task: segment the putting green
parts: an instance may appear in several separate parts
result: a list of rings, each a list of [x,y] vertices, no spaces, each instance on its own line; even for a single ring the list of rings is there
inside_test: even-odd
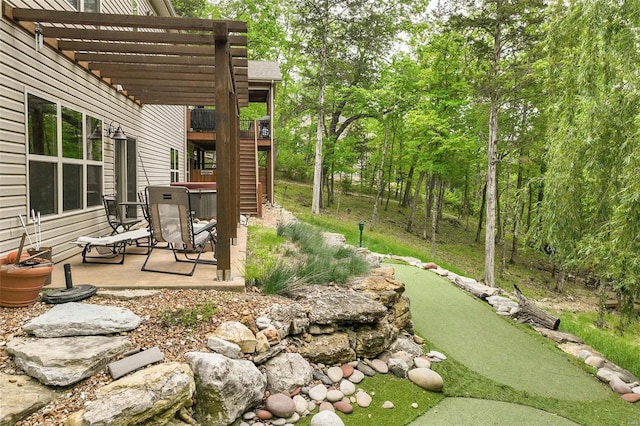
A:
[[[487,303],[468,294],[450,282],[431,272],[411,266],[394,264],[397,279],[405,283],[406,289],[405,294],[410,298],[413,322],[416,330],[431,342],[442,352],[454,358],[469,368],[499,383],[537,395],[563,400],[585,400],[604,399],[610,395],[609,389],[568,360],[566,356],[543,345],[535,338],[523,332],[497,315]]]
[[[446,398],[424,415],[409,424],[415,426],[427,425],[431,426],[470,425],[507,425],[511,424],[521,426],[576,426],[577,424],[565,418],[537,409],[516,404],[497,401],[492,401],[470,398]]]

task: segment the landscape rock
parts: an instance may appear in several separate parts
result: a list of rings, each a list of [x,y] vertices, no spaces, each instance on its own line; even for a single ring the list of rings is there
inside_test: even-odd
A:
[[[327,391],[326,400],[330,402],[335,402],[341,400],[344,396],[344,394],[340,391],[336,389],[331,389]]]
[[[356,336],[355,351],[357,356],[363,358],[371,358],[375,357],[385,350],[393,336],[393,330],[387,319],[381,319],[379,322],[373,325],[366,325],[356,328]]]
[[[41,384],[27,375],[8,375],[0,372],[0,394],[1,398],[0,407],[0,425],[13,425],[46,405],[58,395],[58,392]]]
[[[17,366],[30,376],[35,378],[45,385],[58,386],[67,386],[75,383],[98,372],[119,356],[131,349],[131,342],[126,337],[94,336],[82,336],[78,337],[62,337],[42,339],[20,338],[15,338],[8,342],[6,346],[7,352],[12,355]]]
[[[388,365],[383,361],[379,359],[374,359],[372,360],[368,360],[369,362],[370,367],[371,367],[378,373],[384,374],[388,373]]]
[[[363,278],[354,284],[352,288],[366,296],[382,304],[388,308],[390,308],[397,303],[405,288],[404,283],[396,279],[392,276],[384,275],[377,275],[373,274]]]
[[[295,405],[296,414],[297,413],[301,415],[305,415],[308,411],[308,403],[306,399],[302,396],[300,395],[295,395],[292,399]]]
[[[334,408],[338,411],[346,414],[350,414],[353,410],[353,407],[349,401],[342,399],[344,400],[337,401],[333,403]]]
[[[359,390],[356,394],[356,401],[357,405],[363,408],[369,407],[372,401],[372,397],[366,392],[362,390]]]
[[[236,321],[229,321],[223,323],[214,331],[213,336],[229,341],[238,345],[243,353],[250,354],[255,353],[256,339],[254,334],[250,329],[240,322]]]
[[[613,391],[619,394],[625,394],[632,393],[632,390],[630,386],[623,381],[619,377],[615,376],[614,376],[609,383],[610,386]]]
[[[139,371],[112,382],[96,390],[96,399],[86,403],[83,409],[71,415],[67,421],[67,426],[163,424],[169,422],[181,408],[191,404],[195,384],[192,371],[187,364],[174,362],[158,364]]]
[[[327,375],[332,382],[335,383],[339,382],[344,376],[343,370],[340,367],[334,366],[327,369]]]
[[[356,369],[361,372],[365,375],[371,377],[375,376],[376,372],[372,367],[367,364],[363,362],[361,362],[357,365]]]
[[[341,369],[343,374],[342,375],[343,378],[348,378],[352,375],[354,371],[354,367],[348,364],[344,364],[340,366]]]
[[[308,328],[310,323],[309,318],[306,313],[306,309],[299,303],[295,303],[291,304],[275,304],[270,307],[268,316],[271,320],[271,322],[280,334],[282,339],[288,335],[296,335],[303,334]]]
[[[414,363],[415,367],[420,368],[431,368],[431,361],[426,357],[418,357],[414,358]]]
[[[296,405],[291,397],[282,393],[276,393],[269,396],[266,400],[265,405],[267,410],[271,412],[275,416],[285,418],[289,417],[296,412]]]
[[[298,347],[297,351],[304,357],[315,363],[334,364],[339,364],[354,360],[356,359],[356,353],[351,347],[349,337],[345,332],[339,332],[329,335],[323,335],[311,336],[308,342],[305,342]]]
[[[339,416],[332,411],[328,410],[324,410],[314,415],[311,419],[310,426],[345,426],[344,423]]]
[[[340,382],[339,389],[345,396],[348,396],[354,394],[356,390],[355,385],[350,381],[346,379],[344,379]]]
[[[408,376],[409,380],[425,390],[431,391],[438,392],[442,391],[443,385],[443,380],[441,376],[436,372],[430,369],[424,368],[416,368],[408,371]]]
[[[324,385],[320,384],[318,384],[310,389],[308,393],[309,397],[313,400],[318,401],[322,401],[326,398],[327,394],[327,389]]]
[[[391,409],[395,408],[395,404],[394,406],[393,402],[386,400],[388,401],[384,401],[382,405],[382,408],[387,409]]]
[[[412,355],[413,357],[417,357],[423,355],[423,350],[422,346],[414,342],[412,336],[404,335],[400,335],[389,347],[389,351],[394,352],[398,352],[402,351]]]
[[[391,358],[388,361],[389,372],[390,371],[396,376],[402,378],[406,378],[410,367],[404,359],[396,358]]]
[[[131,311],[129,309],[111,306],[89,304],[85,303],[70,302],[56,305],[45,313],[31,320],[23,326],[23,330],[38,337],[47,338],[73,336],[90,336],[111,334],[134,330],[141,324],[142,319]]]
[[[387,310],[385,306],[353,290],[327,286],[313,285],[292,291],[291,295],[294,299],[305,303],[308,307],[308,315],[310,323],[325,324],[343,324],[376,323],[378,319],[386,314]]]
[[[604,366],[605,361],[603,358],[596,356],[591,356],[587,358],[586,358],[584,362],[586,364],[596,368],[600,368]]]
[[[635,403],[639,401],[640,401],[640,394],[636,393],[629,393],[621,395],[621,398],[626,401],[631,403]]]
[[[214,426],[230,424],[244,412],[261,402],[267,385],[265,377],[252,362],[245,360],[234,360],[219,354],[196,352],[187,352],[186,358],[194,373],[196,385],[197,385],[196,398],[198,402],[195,407],[194,417],[201,424]]]
[[[311,382],[313,377],[313,369],[307,360],[302,357],[299,353],[281,353],[264,364],[265,373],[268,383],[268,387],[271,392],[290,392],[299,387],[307,384]]]
[[[360,383],[364,378],[364,373],[358,370],[354,370],[352,374],[348,377],[348,380],[356,384]]]
[[[242,357],[242,352],[240,346],[234,343],[212,335],[207,337],[207,346],[215,352],[230,358],[234,359],[238,359]]]

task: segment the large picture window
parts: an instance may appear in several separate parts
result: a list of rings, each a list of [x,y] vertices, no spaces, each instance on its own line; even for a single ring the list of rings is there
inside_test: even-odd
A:
[[[103,169],[102,160],[102,121],[74,109],[28,93],[27,98],[28,128],[29,208],[46,215],[84,209],[102,204]]]

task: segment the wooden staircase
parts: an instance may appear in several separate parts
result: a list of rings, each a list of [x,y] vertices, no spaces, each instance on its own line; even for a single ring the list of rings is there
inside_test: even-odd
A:
[[[240,209],[240,213],[246,215],[259,216],[261,213],[259,202],[260,198],[259,193],[259,184],[257,162],[257,149],[255,141],[252,137],[251,139],[241,139],[239,148],[240,152]]]

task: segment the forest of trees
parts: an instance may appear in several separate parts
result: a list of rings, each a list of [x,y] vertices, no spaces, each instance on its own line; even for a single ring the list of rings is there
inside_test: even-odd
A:
[[[286,178],[315,182],[313,212],[334,204],[335,193],[357,186],[376,195],[372,226],[386,194],[410,211],[405,229],[411,232],[419,198],[430,215],[433,237],[445,207],[477,225],[476,241],[485,241],[485,283],[494,285],[495,249],[501,250],[503,262],[517,262],[521,245],[546,248],[559,268],[558,290],[567,271],[594,271],[600,282],[614,286],[628,309],[640,298],[640,32],[640,3],[636,0],[310,0],[223,0],[212,5],[205,0],[178,0],[173,2],[179,15],[245,20],[249,25],[249,53],[252,60],[278,61],[285,77],[277,92],[276,126],[277,171]]]

